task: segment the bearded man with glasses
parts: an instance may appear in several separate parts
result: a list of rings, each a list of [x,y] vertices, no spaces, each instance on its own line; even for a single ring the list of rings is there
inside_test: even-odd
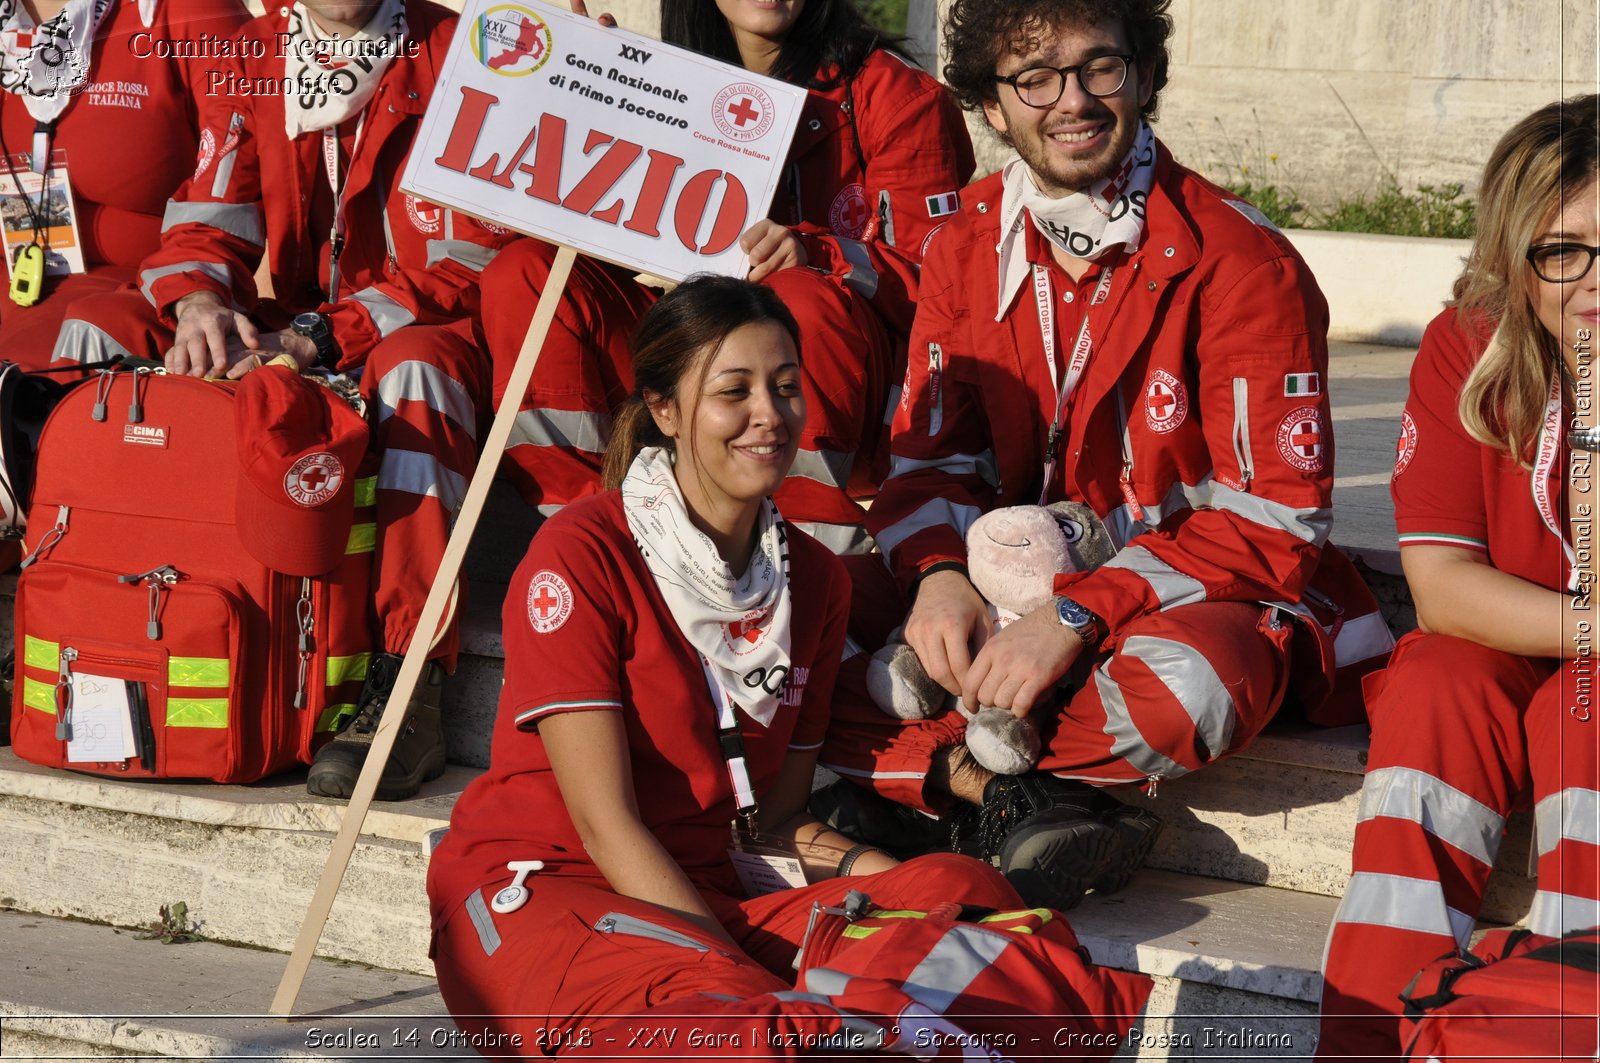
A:
[[[1126,883],[1153,846],[1160,821],[1105,794],[1103,787],[1159,784],[1242,750],[1287,700],[1318,720],[1348,722],[1361,716],[1357,675],[1383,662],[1393,642],[1371,596],[1345,557],[1328,545],[1334,449],[1327,397],[1327,305],[1303,260],[1259,211],[1177,164],[1149,127],[1168,73],[1169,0],[955,0],[947,22],[945,79],[965,106],[979,109],[1016,154],[1002,170],[963,191],[961,209],[930,242],[893,437],[891,473],[867,520],[911,604],[903,635],[931,676],[970,708],[993,705],[1034,719],[1044,744],[1036,773],[998,777],[977,765],[963,745],[964,720],[953,712],[925,722],[888,720],[865,700],[838,705],[822,760],[847,780],[818,794],[812,809],[837,827],[901,851],[933,841],[927,820],[886,804],[954,817],[954,845],[995,860],[1030,902],[1067,909],[1089,889],[1106,892]],[[965,532],[980,514],[997,507],[1068,500],[1086,504],[1106,527],[1118,553],[1098,570],[1055,575],[1048,602],[991,636],[985,604],[967,578]]]

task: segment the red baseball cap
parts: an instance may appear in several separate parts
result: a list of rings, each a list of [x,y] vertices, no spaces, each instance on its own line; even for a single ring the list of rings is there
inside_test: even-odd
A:
[[[248,373],[237,388],[235,414],[237,444],[242,476],[236,492],[236,521],[241,542],[262,564],[287,575],[316,576],[330,572],[345,555],[353,519],[355,479],[369,441],[365,420],[341,398],[284,366],[267,366]]]

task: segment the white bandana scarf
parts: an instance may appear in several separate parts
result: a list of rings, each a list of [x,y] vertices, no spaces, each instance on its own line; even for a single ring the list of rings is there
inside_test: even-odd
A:
[[[284,73],[288,83],[303,80],[325,86],[327,91],[311,93],[288,93],[284,94],[286,133],[291,140],[304,132],[334,128],[363,109],[375,92],[384,73],[402,47],[408,32],[404,11],[404,0],[383,0],[374,16],[359,32],[339,39],[325,32],[298,3],[290,9]]]
[[[21,97],[30,115],[38,122],[51,122],[60,117],[70,103],[74,94],[88,82],[92,47],[96,31],[113,4],[113,0],[69,0],[64,9],[37,27],[20,0],[0,0],[0,88]],[[141,3],[141,16],[147,12]]]
[[[1029,272],[1024,234],[1025,214],[1045,238],[1071,257],[1094,260],[1121,246],[1135,251],[1143,239],[1145,228],[1144,207],[1153,184],[1156,153],[1153,133],[1147,123],[1141,122],[1134,144],[1115,173],[1091,186],[1088,190],[1057,198],[1048,197],[1035,186],[1030,170],[1020,157],[1014,157],[1004,166],[999,257],[999,303],[995,320],[1001,320]]]
[[[763,501],[758,519],[758,542],[747,572],[737,579],[710,539],[691,524],[667,449],[650,447],[638,453],[620,486],[628,526],[662,595],[685,638],[708,661],[718,682],[744,713],[765,728],[775,716],[790,672],[791,622],[788,550],[783,522],[770,498]]]

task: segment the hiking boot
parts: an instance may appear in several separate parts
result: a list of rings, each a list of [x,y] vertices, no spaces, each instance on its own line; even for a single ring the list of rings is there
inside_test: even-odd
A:
[[[1120,854],[1111,867],[1092,883],[1093,892],[1101,895],[1115,893],[1126,887],[1146,862],[1163,827],[1163,822],[1156,814],[1145,808],[1124,804],[1102,793],[1102,799],[1113,806],[1101,812],[1102,820],[1110,824],[1120,838]]]
[[[953,838],[953,848],[994,862],[1027,903],[1065,911],[1075,906],[1096,882],[1118,870],[1123,838],[1111,824],[1102,819],[1103,797],[1095,787],[1040,772],[1027,775],[999,775],[986,784],[983,804]]]
[[[902,859],[945,847],[948,828],[940,821],[842,778],[811,793],[808,807],[812,816],[825,825],[862,843],[879,847]]]
[[[436,661],[425,664],[375,793],[375,800],[394,801],[412,797],[424,782],[440,777],[447,765],[439,713],[444,671]],[[309,771],[306,788],[310,794],[347,799],[352,795],[382,713],[395,684],[402,661],[401,656],[384,653],[373,658],[357,712],[335,738],[317,752]]]

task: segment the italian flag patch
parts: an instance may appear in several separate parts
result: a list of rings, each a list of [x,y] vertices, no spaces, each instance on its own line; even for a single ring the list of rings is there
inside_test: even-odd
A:
[[[925,201],[929,217],[934,219],[953,214],[959,209],[959,193],[953,191],[945,193],[926,197]]]
[[[1320,394],[1320,373],[1300,373],[1298,374],[1286,374],[1284,381],[1284,397],[1297,397],[1316,396]]]

